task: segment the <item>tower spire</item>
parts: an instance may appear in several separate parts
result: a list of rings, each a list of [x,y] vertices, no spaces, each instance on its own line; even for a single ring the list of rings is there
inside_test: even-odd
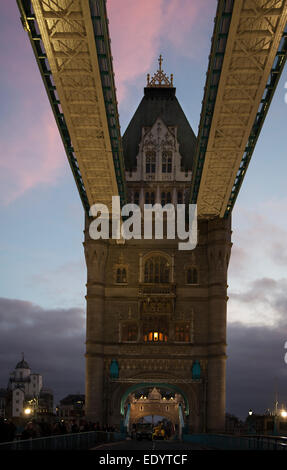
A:
[[[151,79],[150,78],[150,74],[147,74],[147,87],[170,88],[173,88],[173,74],[170,75],[170,78],[165,74],[162,68],[162,66],[163,58],[161,54],[160,55],[158,59],[159,67],[157,71]]]

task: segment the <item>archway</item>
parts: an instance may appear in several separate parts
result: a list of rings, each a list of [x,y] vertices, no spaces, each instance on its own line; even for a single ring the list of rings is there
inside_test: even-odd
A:
[[[125,414],[125,404],[129,395],[139,390],[150,389],[156,388],[174,392],[179,394],[183,397],[184,403],[184,412],[185,416],[188,416],[190,412],[189,402],[185,393],[182,389],[175,385],[166,383],[152,382],[145,383],[141,383],[135,384],[126,389],[122,396],[120,406],[120,412],[123,417]]]
[[[136,431],[138,425],[143,422],[144,417],[161,417],[161,424],[164,428],[168,437],[175,433],[180,435],[185,424],[183,415],[189,413],[189,409],[188,402],[182,391],[178,387],[167,384],[157,384],[157,388],[154,384],[137,384],[137,386],[133,386],[128,389],[123,396],[121,405],[125,415],[125,427],[128,432]],[[155,421],[152,418],[152,423],[150,422],[151,427]]]

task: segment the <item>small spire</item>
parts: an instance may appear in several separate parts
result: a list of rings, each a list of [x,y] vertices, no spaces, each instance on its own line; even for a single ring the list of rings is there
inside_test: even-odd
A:
[[[150,78],[150,74],[147,74],[147,87],[158,87],[165,88],[167,87],[172,88],[173,86],[173,74],[171,74],[170,78],[165,74],[162,68],[162,64],[163,60],[161,53],[158,59],[159,67],[157,71],[152,78],[151,80]]]

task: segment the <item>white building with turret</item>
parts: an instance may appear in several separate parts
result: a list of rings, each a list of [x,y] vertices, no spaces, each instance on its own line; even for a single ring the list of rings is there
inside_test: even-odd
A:
[[[25,416],[25,410],[30,410],[29,413],[32,413],[38,406],[39,397],[43,387],[42,375],[35,373],[31,373],[31,370],[28,364],[24,359],[24,354],[22,360],[18,362],[14,370],[10,375],[8,386],[8,389],[11,393],[11,408],[12,417],[21,417]]]

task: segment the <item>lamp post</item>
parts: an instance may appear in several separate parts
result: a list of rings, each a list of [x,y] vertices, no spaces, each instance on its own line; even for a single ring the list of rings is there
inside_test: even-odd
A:
[[[248,434],[252,434],[253,432],[252,422],[252,418],[251,418],[253,414],[253,413],[252,409],[249,409],[248,414]]]

